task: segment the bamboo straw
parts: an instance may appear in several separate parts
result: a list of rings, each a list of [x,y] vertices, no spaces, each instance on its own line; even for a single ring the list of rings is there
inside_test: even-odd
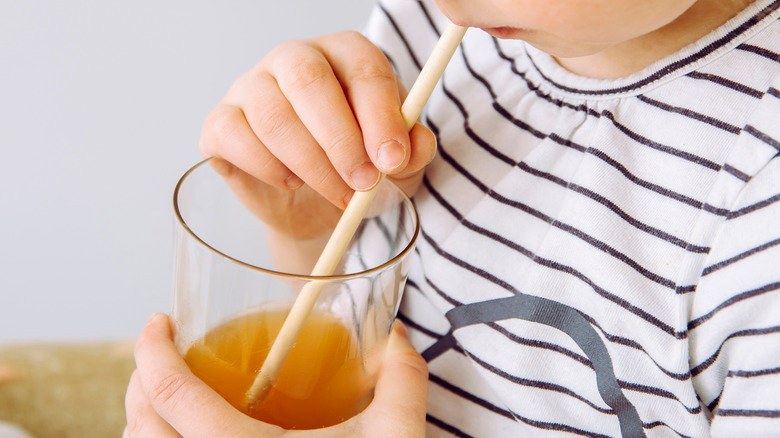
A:
[[[245,397],[245,401],[250,411],[262,401],[270,389],[298,335],[306,319],[312,310],[326,280],[313,280],[305,284],[290,311],[261,368]],[[408,130],[412,128],[465,33],[466,28],[451,24],[444,31],[402,105],[401,112]],[[362,220],[381,183],[384,174],[375,187],[367,191],[357,191],[351,199],[311,273],[311,277],[332,275],[355,231]]]

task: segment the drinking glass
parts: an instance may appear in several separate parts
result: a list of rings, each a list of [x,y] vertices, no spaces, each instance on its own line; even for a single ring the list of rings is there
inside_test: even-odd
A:
[[[309,275],[342,212],[306,186],[294,191],[275,188],[258,181],[224,161],[214,158],[200,162],[182,176],[174,191],[175,231],[175,274],[172,316],[175,344],[193,372],[236,408],[255,418],[289,429],[315,429],[340,423],[362,411],[371,400],[385,345],[398,309],[419,227],[416,210],[407,196],[393,184],[385,180],[332,275],[313,277]],[[283,322],[301,289],[313,280],[323,285],[315,304],[265,397],[251,405],[246,396]]]

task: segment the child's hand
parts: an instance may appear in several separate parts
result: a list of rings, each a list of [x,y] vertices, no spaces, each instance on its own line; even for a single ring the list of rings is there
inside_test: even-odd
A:
[[[367,437],[399,436],[415,438],[424,436],[427,394],[427,365],[404,336],[404,330],[397,322],[391,335],[373,401],[362,413],[343,423],[328,428],[309,431],[286,431],[274,426],[254,420],[238,411],[192,374],[173,344],[170,326],[166,315],[158,314],[151,318],[141,333],[136,345],[135,356],[138,369],[133,373],[127,391],[125,403],[128,423],[122,437],[186,437],[279,437],[283,436],[304,438]]]
[[[344,208],[354,190],[369,190],[377,181],[381,170],[410,195],[419,187],[423,169],[435,154],[435,137],[419,123],[408,133],[400,113],[401,102],[405,94],[384,54],[359,33],[343,32],[310,40],[284,43],[276,48],[251,70],[238,79],[215,109],[208,115],[202,131],[200,149],[203,156],[213,156],[228,162],[219,164],[223,176],[246,179],[248,175],[276,187],[296,189],[305,183],[339,208]]]

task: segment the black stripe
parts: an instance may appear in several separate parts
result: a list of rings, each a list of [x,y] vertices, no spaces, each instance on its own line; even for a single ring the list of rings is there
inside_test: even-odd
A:
[[[645,77],[641,80],[625,86],[605,89],[594,89],[590,90],[568,87],[558,83],[545,76],[531,59],[532,64],[539,74],[552,85],[562,90],[572,93],[586,95],[600,95],[631,92],[659,80],[663,77],[685,68],[725,46],[731,43],[734,38],[738,37],[746,32],[780,7],[780,2],[774,2],[720,38],[707,45],[697,52],[686,57],[668,64],[654,73]],[[737,48],[755,53],[780,63],[780,55],[759,47],[741,44]]]
[[[455,427],[435,417],[430,414],[426,414],[426,421],[431,424],[444,430],[458,437],[467,438],[474,438],[469,435]]]
[[[721,310],[745,300],[768,293],[775,291],[780,289],[780,282],[774,282],[761,287],[741,293],[731,297],[706,314],[692,320],[688,324],[688,329],[691,330],[701,325],[710,319]]]
[[[442,250],[424,230],[421,230],[421,234],[424,238],[438,254],[454,264],[479,276],[503,288],[504,289],[513,293],[517,293],[517,291],[512,285],[496,276],[482,269],[467,263]]]
[[[670,289],[676,289],[677,285],[671,280],[665,278],[646,269],[630,258],[605,243],[600,241],[570,225],[561,222],[521,202],[512,200],[501,195],[491,189],[472,175],[441,147],[437,150],[442,158],[484,193],[503,204],[516,208],[533,216],[580,239],[625,263],[647,278]],[[563,180],[548,173],[537,170],[522,162],[517,163],[501,154],[474,134],[474,141],[483,143],[488,151],[495,151],[494,155],[504,157],[507,164],[513,164],[525,172],[552,182],[564,188],[571,190],[603,205],[629,224],[646,233],[693,253],[708,253],[710,248],[692,244],[644,223],[632,217],[606,198],[581,186]],[[434,123],[428,121],[432,131],[438,136],[438,129]]]
[[[508,339],[518,344],[530,347],[543,349],[555,352],[568,357],[592,369],[593,365],[588,359],[570,350],[558,345],[542,341],[523,338],[494,323],[489,323],[488,326],[505,336]],[[650,355],[640,344],[635,341],[606,332],[592,317],[580,312],[589,323],[598,329],[607,340],[613,343],[636,350],[641,352],[662,372],[673,379],[682,381],[686,380],[691,376],[687,370],[683,373],[677,373],[667,370],[654,360]],[[447,294],[429,278],[425,277],[426,283],[433,289],[436,294],[450,303],[455,307],[465,305]],[[430,332],[430,336],[437,339],[443,336]]]
[[[769,206],[780,200],[780,193],[769,198],[759,202],[750,205],[745,207],[738,210],[733,211],[728,214],[726,219],[729,220],[737,218],[747,214],[751,213]]]
[[[397,317],[404,325],[413,330],[421,333],[431,338],[435,339],[439,339],[445,335],[440,334],[423,326],[406,315],[406,314],[399,310]]]
[[[737,49],[745,51],[750,52],[763,57],[775,62],[780,62],[780,54],[776,53],[764,48],[758,46],[747,44],[742,44],[736,47]]]
[[[567,188],[588,198],[606,207],[626,222],[638,229],[646,233],[693,253],[705,254],[709,252],[711,248],[692,244],[658,229],[645,224],[629,215],[619,207],[605,197],[577,184],[571,183],[545,172],[537,170],[522,162],[517,165],[522,170],[533,175],[550,181],[562,187]],[[643,273],[643,275],[653,275],[647,277],[652,280],[672,289],[676,287],[675,283],[671,280],[664,279],[656,274],[647,274]],[[643,268],[634,268],[638,270]]]
[[[759,99],[763,97],[764,93],[761,91],[735,81],[719,76],[712,74],[703,73],[696,71],[694,71],[687,74],[687,76],[695,79],[706,80],[731,89],[755,98]]]
[[[475,396],[435,375],[429,374],[431,381],[456,395],[480,406],[492,412],[512,420],[516,420],[537,428],[545,430],[552,430],[568,432],[578,435],[596,438],[610,438],[606,435],[600,434],[584,430],[563,424],[538,421],[524,417],[512,411],[500,408],[479,397]]]
[[[451,297],[444,291],[439,287],[431,281],[431,279],[425,276],[426,283],[433,289],[435,293],[452,305],[452,307],[455,307],[463,305],[461,302]],[[433,246],[434,251],[441,248]],[[450,257],[455,257],[450,255]]]
[[[729,370],[727,374],[727,378],[737,377],[742,378],[748,378],[759,377],[769,375],[780,374],[780,367],[768,369],[758,370]]]
[[[744,182],[748,182],[750,180],[750,176],[747,174],[735,168],[727,163],[723,165],[723,170],[728,173]]]
[[[528,89],[542,99],[560,108],[568,108],[577,111],[584,112],[589,115],[597,117],[601,117],[601,114],[584,104],[574,105],[562,100],[554,98],[541,90],[541,88],[532,82],[526,77],[525,72],[518,71],[513,58],[505,54],[501,48],[499,40],[496,38],[492,38],[497,55],[508,63],[511,72],[522,79],[525,83]]]
[[[469,358],[482,367],[492,373],[505,379],[506,380],[518,385],[553,392],[573,398],[585,404],[594,410],[604,414],[615,415],[614,409],[610,407],[606,408],[599,406],[568,388],[561,385],[543,381],[524,378],[510,374],[502,369],[488,363],[476,356],[472,352],[468,352]]]
[[[422,70],[422,65],[415,55],[413,50],[411,46],[398,25],[387,9],[379,1],[378,5],[380,9],[384,14],[395,31],[398,36],[405,47],[413,63],[414,63],[418,70]]]
[[[593,363],[596,376],[597,390],[609,409],[598,406],[566,387],[557,384],[515,376],[469,353],[471,359],[492,372],[520,385],[561,393],[577,399],[599,412],[617,415],[623,436],[644,436],[642,423],[635,408],[625,397],[616,379],[609,352],[594,329],[577,310],[561,303],[544,298],[522,294],[510,297],[478,302],[451,309],[446,315],[454,331],[467,326],[515,318],[542,324],[558,329],[569,336]]]
[[[593,369],[592,363],[585,357],[559,345],[548,342],[532,339],[523,338],[499,325],[495,323],[487,323],[486,325],[502,335],[509,340],[517,344],[539,349],[551,351],[562,355],[574,360],[587,367]],[[465,305],[451,297],[426,276],[425,279],[427,284],[441,297],[453,305],[453,307],[457,307]],[[615,338],[615,336],[604,333],[603,329],[597,326],[610,341],[615,342],[610,338]],[[434,334],[430,336],[438,339],[444,337],[441,335]],[[593,324],[594,324],[593,318],[585,317]],[[637,349],[646,353],[640,346]],[[457,342],[451,347],[458,347]],[[661,371],[667,373],[666,369]],[[443,341],[442,344],[449,342]]]
[[[441,32],[436,28],[434,21],[431,15],[426,7],[422,1],[421,1],[416,3],[419,5],[419,6],[429,25],[435,34],[439,37],[441,36]]]
[[[618,383],[622,389],[625,389],[652,395],[663,398],[675,401],[684,409],[689,413],[695,415],[701,413],[701,405],[697,403],[697,405],[693,407],[686,406],[675,394],[670,391],[656,387],[631,382],[627,382],[622,380],[618,380]]]
[[[429,381],[437,385],[459,397],[499,415],[512,420],[516,420],[515,414],[508,410],[499,407],[482,398],[470,393],[459,387],[432,373],[429,373]]]
[[[609,110],[604,110],[600,113],[589,109],[586,113],[598,117],[604,117],[611,122],[618,130],[637,143],[674,156],[716,171],[720,170],[720,165],[710,160],[682,150],[656,142],[633,131],[626,126],[618,122],[613,114]],[[494,101],[493,106],[496,111],[509,121],[519,128],[524,130],[541,139],[546,138],[547,134],[542,133],[526,123],[514,117],[510,112]],[[587,108],[583,106],[577,107],[570,105],[565,105],[571,108],[581,110]],[[447,93],[448,97],[455,98],[451,93]],[[506,55],[500,54],[505,59],[507,59]],[[563,105],[561,101],[557,106]],[[513,73],[518,71],[513,68]],[[459,108],[464,107],[460,103]]]
[[[508,414],[512,420],[516,420],[536,428],[544,430],[550,430],[566,432],[590,438],[610,438],[610,436],[584,430],[560,423],[555,423],[533,420],[510,411],[503,410],[499,408],[495,407],[496,410],[502,411]],[[455,428],[438,419],[434,421],[428,421],[437,426],[444,425],[450,428]],[[473,402],[481,405],[483,404],[471,399],[475,396],[468,394],[472,397],[463,397]],[[459,389],[447,383],[447,389]],[[505,415],[501,412],[495,412],[501,415]],[[494,410],[487,406],[483,406],[489,409]],[[451,431],[442,427],[444,430]],[[439,422],[440,424],[434,423]]]
[[[538,130],[537,130],[525,122],[521,120],[514,117],[511,113],[496,102],[494,102],[493,107],[496,111],[506,119],[519,128],[527,132],[540,139],[544,139],[548,135]]]
[[[575,106],[557,99],[553,99],[548,95],[543,94],[537,87],[530,83],[523,73],[518,71],[515,67],[513,59],[505,55],[501,50],[496,39],[494,39],[499,56],[509,62],[513,73],[520,76],[526,83],[530,91],[534,91],[538,96],[559,107],[566,107],[578,111],[583,111],[590,115],[598,118],[603,116],[612,122],[615,127],[637,143],[644,145],[716,171],[721,169],[718,164],[706,159],[672,147],[655,142],[630,130],[630,129],[616,121],[614,115],[610,112],[605,110],[600,113],[593,110],[584,105]],[[544,138],[542,133],[534,129],[529,125],[512,116],[511,113],[494,101],[493,107],[503,116],[518,127],[527,131],[540,138]],[[482,83],[486,83],[485,79],[479,76],[471,69],[468,70]],[[488,91],[493,95],[492,89]]]
[[[582,312],[580,313],[588,320],[590,324],[597,328],[607,340],[613,343],[637,350],[641,352],[655,365],[657,369],[673,379],[681,381],[687,381],[690,377],[690,373],[688,368],[686,366],[683,372],[677,373],[666,369],[658,363],[646,349],[640,344],[638,342],[631,339],[619,336],[606,332],[596,320]]]
[[[643,95],[638,95],[637,99],[648,104],[664,111],[679,114],[684,116],[710,125],[733,134],[739,134],[741,130],[739,127],[733,125],[706,115],[688,109],[675,106],[652,99]]]
[[[703,277],[737,262],[762,251],[769,249],[780,244],[780,238],[774,240],[743,252],[730,258],[706,267],[702,272],[701,276]]]
[[[707,407],[710,412],[714,412],[716,409],[720,401],[720,399],[722,395],[722,390],[721,388],[721,393],[708,404]]]
[[[559,144],[579,151],[591,155],[600,159],[617,170],[630,181],[644,188],[674,200],[719,216],[725,216],[729,213],[727,209],[713,207],[702,202],[637,177],[632,173],[623,165],[604,152],[594,147],[586,147],[552,133],[549,138]]]
[[[696,376],[700,374],[710,367],[714,363],[715,363],[726,342],[734,338],[754,336],[760,336],[777,333],[780,333],[780,326],[758,329],[747,329],[738,331],[731,334],[724,339],[716,351],[708,358],[696,366],[691,368],[691,375]]]
[[[433,196],[445,207],[456,213],[458,218],[462,225],[469,229],[494,240],[529,257],[536,263],[549,268],[572,275],[591,287],[597,294],[637,316],[664,332],[678,339],[684,339],[687,335],[687,331],[678,332],[671,326],[660,320],[650,313],[607,291],[596,284],[589,278],[572,267],[564,265],[554,261],[536,256],[530,256],[530,251],[515,243],[510,241],[495,233],[480,227],[466,220],[435,191],[425,176],[423,182]],[[467,269],[480,275],[481,270],[465,263],[442,251],[423,230],[422,235],[440,255]],[[504,281],[486,273],[483,277],[517,294],[516,289]]]
[[[678,373],[666,369],[657,362],[643,346],[636,341],[609,333],[593,318],[582,312],[579,313],[593,326],[596,327],[609,342],[633,349],[642,353],[651,361],[656,368],[667,376],[676,380],[685,381],[690,378],[690,370],[686,367],[684,372]],[[513,341],[527,346],[545,349],[559,353],[575,360],[592,369],[592,364],[588,359],[555,344],[544,343],[540,341],[528,340],[519,337],[510,332],[497,324],[492,323],[487,325]],[[464,304],[454,299],[448,295],[429,278],[425,277],[426,282],[434,291],[439,296],[456,307],[464,305]],[[435,244],[431,244],[434,250],[445,252],[440,247],[438,250]]]
[[[494,103],[496,102],[497,96],[493,89],[491,84],[482,76],[475,71],[471,65],[466,54],[466,48],[460,51],[464,64],[471,75],[478,81],[483,84],[485,88],[489,93]]]
[[[678,294],[682,294],[691,293],[696,291],[696,285],[689,285],[685,286],[678,286],[675,291]]]
[[[618,122],[613,114],[607,110],[601,112],[606,118],[612,122],[614,126],[636,142],[652,148],[659,151],[672,155],[698,165],[717,171],[721,169],[720,165],[712,161],[694,154],[659,143],[642,136],[634,132],[626,126]]]
[[[756,128],[750,125],[745,125],[744,131],[777,150],[780,151],[780,141],[777,140],[762,132]]]
[[[440,338],[421,353],[421,355],[425,361],[429,363],[438,357],[457,346],[457,343],[450,330],[445,336]]]
[[[546,179],[568,190],[572,190],[605,206],[627,223],[644,232],[693,253],[709,253],[711,248],[692,244],[651,226],[647,225],[632,217],[606,198],[579,185],[567,182],[548,173],[537,170],[522,162],[517,162],[504,155],[485,142],[467,127],[466,132],[470,138],[480,145],[488,152],[507,164],[516,166],[527,173]],[[509,199],[495,192],[472,175],[441,147],[438,147],[439,155],[465,177],[487,195],[504,204],[516,208],[529,214],[577,237],[595,247],[626,263],[644,276],[670,289],[676,289],[675,283],[647,270],[637,263],[608,245],[567,224],[562,223],[523,203]],[[438,138],[439,131],[435,124],[428,119],[428,124]]]
[[[486,325],[514,343],[528,347],[551,351],[562,355],[574,360],[587,367],[593,370],[593,366],[590,360],[564,347],[548,342],[532,339],[523,338],[499,325],[495,323],[487,323]],[[440,345],[431,345],[425,351],[430,350],[427,357],[424,351],[423,356],[428,362],[444,352],[439,350],[446,347],[458,349],[460,348],[456,341],[452,340],[442,340],[441,338],[451,335],[451,332],[444,336],[429,332],[431,337],[435,337]],[[465,305],[450,297],[427,277],[425,277],[426,281],[433,290],[440,296],[449,302],[454,303],[454,307]],[[639,350],[647,353],[639,346]],[[669,373],[665,370],[661,369],[664,373]],[[412,328],[418,325],[413,323]],[[609,339],[610,335],[604,334]],[[585,318],[591,321],[591,318]],[[603,329],[599,328],[603,332]]]
[[[665,427],[676,434],[678,436],[682,438],[693,438],[680,432],[676,430],[664,422],[660,421],[655,421],[643,424],[644,428],[649,430],[658,427]]]
[[[714,413],[715,416],[728,417],[749,417],[772,418],[780,418],[780,410],[758,410],[736,409],[724,409],[720,408]]]
[[[777,89],[773,87],[770,87],[766,93],[776,98],[780,99],[780,90]]]

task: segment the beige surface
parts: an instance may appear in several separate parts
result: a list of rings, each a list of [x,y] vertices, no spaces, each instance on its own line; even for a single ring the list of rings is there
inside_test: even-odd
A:
[[[121,437],[125,423],[124,395],[128,380],[134,368],[131,343],[72,345],[68,344],[0,346],[0,422],[5,421],[20,427],[36,438],[94,438]]]

